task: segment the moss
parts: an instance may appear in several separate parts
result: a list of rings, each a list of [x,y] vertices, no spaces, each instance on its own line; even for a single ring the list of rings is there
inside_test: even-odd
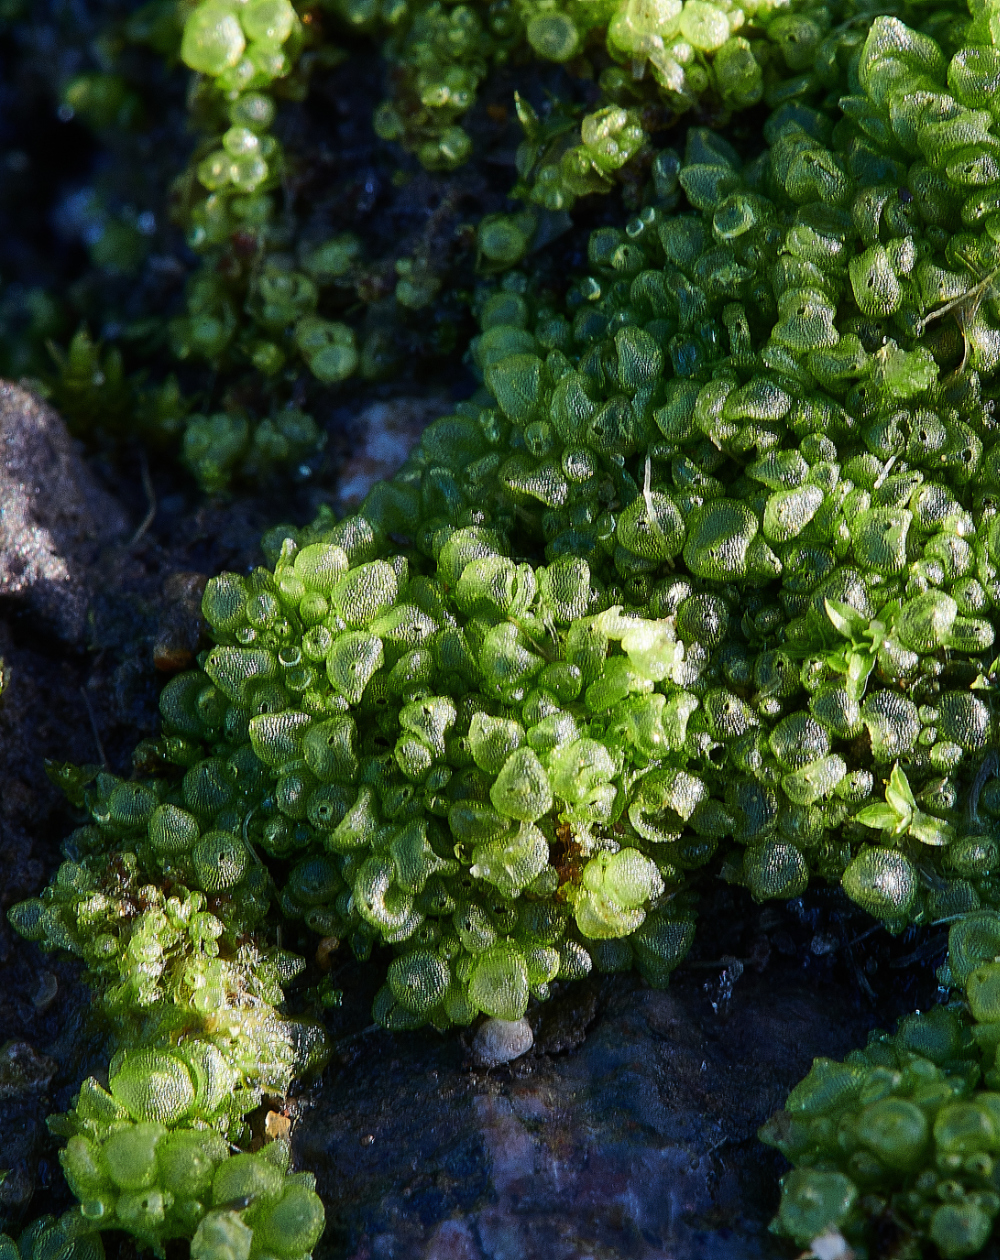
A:
[[[790,1094],[785,1107],[760,1130],[761,1139],[780,1150],[796,1167],[782,1182],[782,1200],[773,1229],[807,1246],[823,1234],[841,1234],[860,1257],[879,1255],[876,1231],[893,1230],[895,1248],[919,1254],[932,1243],[945,1258],[976,1255],[990,1237],[1000,1204],[995,1191],[997,1017],[995,943],[1000,922],[994,912],[980,911],[952,926],[945,978],[959,990],[951,1004],[903,1018],[894,1036],[876,1031],[865,1049],[852,1052],[844,1064],[817,1058],[809,1075]]]
[[[874,1220],[891,1214],[909,1240],[957,1257],[980,1249],[996,1215],[990,1099],[995,1056],[998,812],[990,790],[999,544],[993,383],[1000,361],[997,230],[992,27],[979,10],[875,16],[807,6],[779,14],[687,3],[575,15],[551,9],[344,9],[354,27],[388,25],[402,94],[376,121],[434,168],[458,165],[469,148],[459,122],[494,62],[532,53],[582,71],[611,50],[588,110],[518,108],[527,137],[517,160],[523,211],[479,222],[478,334],[468,348],[480,389],[430,426],[406,464],[350,517],[268,532],[265,567],[209,581],[202,606],[215,645],[162,691],[158,777],[55,771],[93,820],[67,841],[67,860],[43,896],[10,911],[23,936],[81,956],[114,1039],[108,1090],[87,1081],[72,1112],[53,1121],[80,1210],[58,1227],[93,1249],[93,1229],[121,1226],[149,1245],[187,1236],[198,1254],[305,1256],[323,1223],[312,1189],[276,1145],[223,1158],[215,1134],[245,1144],[245,1118],[264,1090],[281,1093],[322,1059],[322,1031],[286,1015],[283,990],[303,962],[277,948],[277,920],[294,919],[366,960],[378,943],[394,954],[373,1013],[390,1030],[519,1019],[556,979],[632,967],[662,986],[689,950],[706,869],[764,899],[800,897],[812,880],[832,882],[891,930],[955,919],[947,974],[969,1003],[911,1019],[841,1065],[821,1061],[765,1135],[794,1161],[776,1226],[803,1246],[833,1228],[863,1252]],[[360,266],[358,238],[343,234],[292,255],[273,201],[282,168],[273,95],[300,93],[317,40],[286,0],[257,0],[241,9],[203,0],[178,33],[207,137],[185,182],[188,243],[206,257],[170,334],[180,359],[243,357],[263,380],[281,383],[295,357],[326,387],[365,370],[367,348],[322,296]],[[196,412],[169,381],[142,399],[208,488],[308,452],[318,430],[298,408]],[[68,410],[82,417],[134,405],[118,359],[79,333],[60,378]],[[632,213],[594,228],[561,289],[535,261],[584,195],[619,188]],[[762,102],[767,117],[754,144],[690,123],[676,149],[655,148],[660,125],[697,102],[709,120]],[[417,312],[434,306],[439,280],[427,251],[393,267],[395,303]],[[256,262],[236,279],[221,268],[234,233],[250,233]]]

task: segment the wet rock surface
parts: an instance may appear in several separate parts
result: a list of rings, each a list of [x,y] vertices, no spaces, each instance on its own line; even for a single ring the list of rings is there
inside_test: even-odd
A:
[[[11,1041],[0,1047],[0,1165],[9,1171],[0,1187],[0,1209],[6,1214],[14,1213],[29,1202],[37,1187],[40,1159],[45,1137],[43,1104],[58,1064],[49,1056],[38,1054],[29,1043]]]
[[[427,398],[412,397],[375,402],[362,410],[355,419],[352,448],[341,470],[336,496],[337,507],[343,512],[355,511],[377,481],[391,477],[405,461],[428,423],[439,415],[446,414],[448,403],[444,396]]]
[[[649,1260],[752,1260],[790,1254],[766,1232],[776,1204],[780,1161],[756,1142],[755,1131],[819,1054],[841,1056],[860,1041],[871,1021],[845,986],[818,986],[788,972],[750,977],[735,988],[726,1012],[714,1011],[710,995],[695,974],[680,975],[670,992],[652,991],[634,977],[606,977],[567,987],[553,1002],[535,1011],[536,1047],[525,1057],[492,1072],[477,1068],[465,1045],[472,1037],[396,1036],[376,1031],[354,1042],[347,1062],[328,1072],[323,1088],[295,1131],[294,1146],[299,1163],[316,1171],[330,1220],[322,1256],[369,1260],[496,1260],[634,1257]],[[579,1040],[570,1050],[568,1029],[577,1021]]]

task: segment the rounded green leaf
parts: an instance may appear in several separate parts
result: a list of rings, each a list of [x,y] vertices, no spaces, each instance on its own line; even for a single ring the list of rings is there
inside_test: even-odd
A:
[[[527,969],[523,956],[514,944],[497,944],[477,955],[469,979],[469,1000],[476,1008],[493,1017],[510,1021],[521,1019],[526,1009],[529,993]]]
[[[546,814],[552,807],[553,797],[547,774],[533,749],[521,747],[509,755],[490,791],[490,799],[499,813],[523,822],[532,822]]]
[[[912,863],[899,851],[878,847],[864,847],[847,868],[842,878],[842,884],[849,897],[874,917],[886,919],[899,919],[907,914],[916,896],[918,884],[917,873]]]
[[[181,47],[181,58],[192,69],[211,76],[217,76],[224,70],[237,64],[247,44],[240,24],[231,7],[216,0],[208,0],[192,11],[185,24]]]

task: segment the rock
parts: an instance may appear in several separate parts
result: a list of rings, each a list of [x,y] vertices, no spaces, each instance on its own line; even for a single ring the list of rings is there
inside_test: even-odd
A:
[[[46,1130],[42,1118],[44,1111],[37,1103],[32,1107],[0,1102],[0,1167],[9,1173],[0,1184],[0,1227],[17,1232],[17,1225],[23,1223],[25,1213],[39,1182],[39,1165],[46,1141]]]
[[[373,403],[359,413],[354,422],[357,434],[350,456],[340,472],[335,504],[343,513],[356,510],[376,482],[392,476],[405,461],[427,424],[437,416],[449,414],[448,399],[433,397],[396,398],[390,401]]]
[[[598,1016],[602,989],[602,979],[598,976],[590,976],[571,985],[560,1001],[541,1003],[533,1014],[533,1027],[537,1051],[542,1054],[555,1054],[574,1050],[584,1042],[588,1030]]]
[[[7,1170],[7,1175],[0,1183],[0,1228],[20,1219],[36,1188],[39,1157],[44,1146],[45,1127],[41,1120],[49,1101],[46,1094],[58,1067],[54,1059],[37,1051],[28,1042],[9,1040],[0,1049],[0,1168]]]
[[[526,1017],[514,1022],[490,1017],[479,1027],[473,1040],[472,1055],[478,1065],[485,1068],[496,1067],[520,1058],[530,1050],[533,1044],[533,1032]]]
[[[634,975],[600,978],[598,1001],[561,1025],[583,1028],[575,1048],[547,1056],[539,1038],[534,1054],[488,1074],[470,1068],[457,1034],[368,1032],[352,1039],[338,1072],[331,1071],[292,1134],[295,1166],[315,1171],[330,1223],[315,1260],[512,1260],[543,1255],[551,1260],[626,1256],[639,1260],[775,1260],[790,1253],[766,1228],[777,1204],[781,1160],[757,1141],[755,1132],[820,1053],[838,1057],[863,1041],[869,1017],[858,1011],[851,985],[819,987],[800,971],[789,969],[759,976],[747,971],[735,987],[725,1014],[718,1013],[697,972],[679,973],[668,992],[650,990]],[[545,1007],[580,1006],[579,986],[569,985]],[[559,1035],[551,1043],[570,1048],[578,1036]]]
[[[56,1070],[56,1062],[47,1055],[40,1054],[27,1042],[10,1040],[0,1048],[0,1099],[8,1099],[45,1092]]]
[[[0,382],[0,594],[21,603],[63,640],[78,642],[84,629],[88,602],[87,570],[101,546],[124,534],[128,522],[118,502],[100,488],[82,461],[60,417],[33,394],[8,382]]]

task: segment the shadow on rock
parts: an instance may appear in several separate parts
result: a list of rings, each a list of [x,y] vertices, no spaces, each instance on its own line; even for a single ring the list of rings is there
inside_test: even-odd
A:
[[[753,1260],[788,1254],[766,1231],[776,1205],[779,1162],[755,1141],[755,1131],[819,1054],[840,1055],[863,1040],[867,1019],[844,992],[821,992],[794,976],[748,977],[736,990],[724,1016],[715,1012],[704,988],[688,973],[668,992],[651,991],[633,977],[607,977],[571,987],[537,1012],[535,1048],[527,1057],[491,1073],[475,1069],[458,1036],[370,1034],[302,1120],[295,1139],[298,1165],[316,1170],[330,1223],[321,1251],[325,1259],[378,1260],[519,1260],[523,1257],[664,1260]]]

